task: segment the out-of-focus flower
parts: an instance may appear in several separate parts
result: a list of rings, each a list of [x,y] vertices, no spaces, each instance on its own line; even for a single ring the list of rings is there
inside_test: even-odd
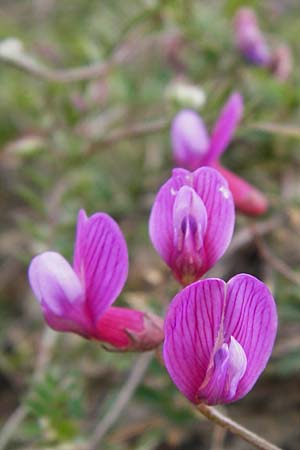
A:
[[[250,275],[241,274],[234,277],[227,283],[219,279],[208,279],[199,281],[187,287],[177,294],[171,303],[165,321],[165,337],[163,353],[166,367],[173,381],[181,392],[194,404],[203,403],[210,405],[231,403],[241,398],[250,391],[265,367],[272,351],[277,329],[277,314],[274,300],[268,289],[261,281]]]
[[[219,161],[220,156],[226,150],[241,119],[243,112],[243,99],[239,93],[233,93],[229,98],[221,111],[212,131],[211,137],[209,137],[206,127],[202,119],[195,111],[189,110],[183,110],[178,113],[173,120],[171,127],[171,139],[173,155],[173,159],[178,166],[191,170],[195,170],[201,166],[210,165],[219,170],[226,179],[232,192],[236,207],[243,213],[251,215],[258,215],[263,213],[267,210],[268,204],[267,200],[264,195],[251,185],[228,170],[223,168]]]
[[[206,101],[206,95],[203,89],[199,86],[190,84],[185,81],[178,80],[170,83],[167,87],[165,93],[166,99],[175,103],[181,107],[187,107],[192,108],[196,110],[202,108]]]
[[[255,12],[250,8],[240,8],[235,15],[234,20],[234,28],[236,45],[247,61],[253,64],[265,67],[271,71],[279,80],[284,81],[289,78],[293,67],[293,60],[290,48],[284,44],[279,45],[275,50],[269,47],[263,34],[259,27]]]
[[[86,338],[100,340],[120,350],[146,350],[156,347],[163,340],[162,320],[156,316],[127,308],[110,307],[122,290],[128,274],[128,256],[126,243],[120,229],[113,219],[104,213],[97,213],[88,218],[82,209],[78,214],[77,231],[73,267],[59,254],[55,252],[45,252],[33,258],[29,268],[29,280],[33,291],[41,306],[46,321],[50,327],[57,331],[74,332]]]
[[[235,221],[234,204],[226,181],[215,169],[204,167],[192,172],[182,169],[174,169],[172,176],[161,188],[154,202],[150,217],[149,227],[150,237],[156,250],[172,270],[173,274],[181,284],[186,285],[198,279],[213,266],[224,253],[231,240]]]
[[[263,66],[268,66],[271,58],[271,53],[263,34],[260,30],[255,12],[249,8],[240,8],[237,12],[234,18],[234,27],[236,44],[243,56],[251,63]]]
[[[284,81],[288,79],[291,74],[293,67],[293,61],[292,54],[290,48],[286,45],[283,44],[274,50],[270,63],[270,68],[272,72],[279,80]]]

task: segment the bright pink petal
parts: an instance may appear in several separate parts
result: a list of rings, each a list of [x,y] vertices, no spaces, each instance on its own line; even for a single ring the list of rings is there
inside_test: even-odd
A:
[[[76,232],[76,236],[74,250],[74,256],[73,265],[75,272],[79,274],[80,272],[81,255],[82,251],[82,247],[85,237],[84,229],[88,221],[88,217],[83,209],[81,209],[78,214]]]
[[[214,348],[218,344],[218,340],[221,327],[225,296],[225,284],[222,280],[212,279],[197,282],[185,288],[174,298],[169,307],[165,321],[165,339],[163,351],[164,359],[166,367],[173,381],[181,392],[193,403],[199,402],[198,395],[198,391],[204,380]]]
[[[150,216],[149,225],[149,234],[154,247],[168,265],[171,265],[174,246],[173,209],[177,193],[182,186],[187,184],[191,184],[191,173],[183,169],[174,169],[172,173],[172,177],[160,188],[153,205]]]
[[[243,100],[241,95],[237,92],[232,94],[222,109],[212,132],[209,150],[203,160],[203,165],[209,165],[213,162],[218,159],[228,146],[243,115]]]
[[[79,237],[81,242],[76,244],[76,248],[81,248],[75,258],[75,268],[85,287],[86,299],[86,308],[90,317],[92,322],[96,323],[105,310],[113,303],[123,287],[128,275],[128,255],[126,243],[120,229],[114,220],[106,214],[102,213],[96,213],[86,220],[81,231],[81,224],[80,227]]]
[[[89,319],[85,316],[84,305],[85,296],[83,287],[78,277],[69,264],[60,254],[53,252],[46,252],[33,258],[28,271],[30,285],[35,295],[42,307],[45,318],[49,325],[54,329],[58,331],[73,331],[83,335],[87,334],[90,327]]]
[[[260,281],[251,275],[241,274],[232,278],[227,285],[227,294],[224,324],[224,338],[226,342],[232,335],[244,349],[247,359],[247,368],[244,375],[239,383],[235,397],[230,401],[234,401],[242,397],[251,389],[266,365],[271,354],[277,330],[277,315],[275,302],[268,288]]]
[[[214,163],[214,167],[218,170],[227,181],[234,200],[235,205],[238,210],[243,213],[252,216],[257,216],[263,214],[267,211],[268,207],[268,201],[264,194],[244,180],[232,172],[222,166],[218,163]]]
[[[198,193],[204,204],[207,212],[207,226],[204,238],[204,250],[202,275],[218,261],[226,250],[231,240],[233,232],[235,219],[234,203],[226,181],[217,171],[211,168],[203,167],[193,173],[193,186],[196,192]]]
[[[175,117],[172,122],[171,129],[171,139],[173,155],[173,159],[178,166],[190,170],[194,170],[202,165],[203,156],[205,155],[209,147],[209,138],[205,124],[199,115],[195,112],[191,110],[181,110]]]

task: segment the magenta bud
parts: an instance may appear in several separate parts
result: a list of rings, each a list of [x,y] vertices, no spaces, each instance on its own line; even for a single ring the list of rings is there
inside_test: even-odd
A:
[[[151,313],[139,311],[127,308],[115,307],[110,307],[103,315],[100,319],[97,325],[98,329],[98,337],[104,344],[105,348],[112,351],[146,351],[151,350],[159,346],[162,342],[164,337],[163,328],[163,319]]]
[[[259,28],[255,12],[250,8],[240,8],[237,12],[234,18],[235,41],[238,48],[244,57],[251,63],[257,65],[267,66],[270,61],[270,51],[262,32]]]
[[[174,118],[171,127],[171,141],[174,161],[178,166],[190,170],[194,170],[200,167],[204,156],[208,150],[209,144],[209,137],[204,123],[200,116],[195,111],[185,109],[179,112]]]
[[[232,194],[234,201],[237,210],[244,214],[251,216],[258,216],[263,214],[267,212],[268,206],[268,201],[265,195],[256,188],[232,172],[222,166],[218,162],[213,165],[221,174],[227,180],[229,188]]]

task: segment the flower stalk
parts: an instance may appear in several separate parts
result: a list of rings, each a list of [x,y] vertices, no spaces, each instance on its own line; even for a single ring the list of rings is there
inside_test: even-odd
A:
[[[241,425],[223,414],[214,407],[210,407],[202,403],[198,405],[197,404],[196,409],[204,415],[207,419],[240,437],[244,440],[252,445],[256,448],[262,450],[282,450],[281,448],[269,442],[263,438],[251,431]]]

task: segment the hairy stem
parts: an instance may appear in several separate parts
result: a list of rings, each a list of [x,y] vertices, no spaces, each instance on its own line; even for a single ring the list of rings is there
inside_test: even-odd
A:
[[[203,404],[197,405],[197,410],[201,412],[206,418],[218,425],[238,436],[252,445],[256,448],[262,450],[281,450],[280,448],[273,444],[267,441],[261,437],[242,426],[233,420],[227,417],[214,408]]]

